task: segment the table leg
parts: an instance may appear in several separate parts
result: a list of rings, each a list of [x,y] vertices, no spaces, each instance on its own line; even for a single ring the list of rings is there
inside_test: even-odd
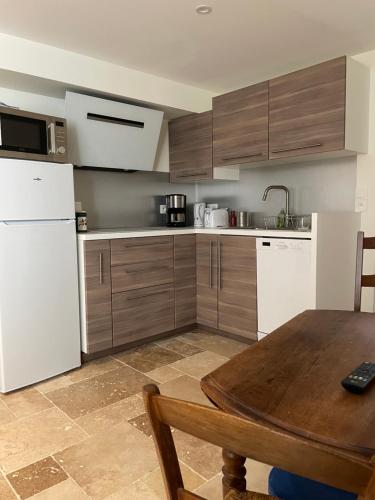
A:
[[[223,475],[222,483],[223,487],[223,498],[227,494],[230,489],[235,489],[241,492],[246,491],[246,468],[244,465],[246,458],[240,456],[228,450],[223,449],[222,455],[223,457],[224,465],[222,469]]]

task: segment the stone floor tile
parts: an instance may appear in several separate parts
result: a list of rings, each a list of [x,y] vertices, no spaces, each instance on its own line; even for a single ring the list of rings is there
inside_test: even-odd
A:
[[[222,476],[221,472],[216,475],[208,481],[196,489],[194,493],[208,500],[217,500],[222,498]]]
[[[228,358],[209,351],[205,351],[175,362],[171,366],[177,369],[186,374],[196,378],[200,380],[203,377],[228,361]]]
[[[154,343],[150,343],[139,347],[116,354],[115,357],[124,363],[141,372],[146,373],[183,358],[183,356],[175,352],[161,347]]]
[[[25,499],[30,497],[67,479],[67,475],[52,457],[47,457],[43,459],[16,471],[12,472],[7,475],[8,480],[21,499]]]
[[[219,473],[223,465],[222,456],[222,450],[218,447],[175,429],[172,433],[176,448],[178,457],[182,461],[198,474],[207,480],[210,479]]]
[[[195,378],[186,375],[182,375],[181,377],[165,383],[159,386],[161,394],[171,397],[185,400],[209,406],[213,406],[212,405],[201,389],[199,380]]]
[[[181,340],[201,349],[210,351],[223,356],[230,358],[251,346],[250,345],[221,335],[208,333],[203,331],[193,331],[195,332],[188,333],[182,336]]]
[[[31,500],[89,500],[89,498],[77,484],[71,479],[68,479],[60,483],[45,490],[40,493],[33,496]],[[127,497],[123,497],[124,500]]]
[[[271,466],[258,462],[253,460],[247,459],[245,466],[246,466],[247,472],[246,478],[247,482],[247,488],[251,491],[268,494],[268,480],[269,474],[272,468]]]
[[[47,399],[35,389],[28,389],[20,390],[4,395],[2,401],[15,416],[17,418],[23,418],[44,410],[52,406],[51,402]]]
[[[163,481],[162,475],[159,467],[150,474],[141,480],[157,495],[157,497],[162,499],[166,499],[165,487]],[[180,462],[180,467],[183,480],[185,488],[190,491],[194,490],[206,482],[204,479],[183,463]]]
[[[74,444],[80,442],[86,438],[87,434],[70,420],[69,418],[56,408],[53,407],[49,409],[31,416],[12,422],[0,428],[0,466],[6,474],[35,462],[45,457]]]
[[[147,375],[157,382],[162,383],[164,383],[174,379],[180,376],[181,376],[181,372],[175,369],[168,365],[164,366],[156,369],[149,372],[147,372]]]
[[[3,500],[16,500],[17,497],[10,487],[6,480],[2,477],[0,475],[0,499]]]
[[[156,342],[160,346],[178,353],[185,357],[187,357],[198,353],[202,351],[200,348],[182,341],[178,337],[174,337],[159,341]]]
[[[54,455],[57,461],[63,468],[93,500],[101,500],[118,491],[126,488],[138,479],[155,469],[158,464],[153,442],[128,423],[116,425],[104,433],[92,436],[82,445],[75,445]]]
[[[94,377],[48,393],[47,396],[53,403],[73,419],[77,418],[126,398],[142,390],[143,385],[155,382],[151,379],[127,366],[122,365],[122,367]]]
[[[72,384],[107,372],[121,367],[122,365],[119,361],[110,356],[102,358],[85,363],[79,368],[70,371],[37,384],[34,387],[43,394],[66,387]]]
[[[76,419],[76,423],[91,435],[99,433],[110,429],[115,425],[129,420],[142,414],[145,410],[143,400],[136,395],[133,395],[116,403],[87,414],[80,418]]]
[[[66,376],[70,381],[72,383],[78,382],[91,377],[96,376],[121,367],[122,365],[120,362],[111,356],[100,358],[95,360],[84,363],[81,367],[71,371],[66,374]]]
[[[16,419],[15,415],[11,412],[7,406],[0,399],[0,426],[8,423]]]
[[[151,425],[148,417],[146,413],[144,413],[140,415],[129,420],[129,423],[135,427],[137,429],[142,432],[147,436],[150,437],[152,434]]]
[[[106,497],[105,496],[105,500],[160,500],[165,500],[165,496],[159,496],[141,479],[132,484],[128,488],[122,489]]]
[[[64,374],[63,375],[59,375],[46,380],[35,385],[34,384],[34,388],[38,390],[40,393],[45,394],[54,390],[62,388],[67,386],[71,384],[71,382],[69,378]]]

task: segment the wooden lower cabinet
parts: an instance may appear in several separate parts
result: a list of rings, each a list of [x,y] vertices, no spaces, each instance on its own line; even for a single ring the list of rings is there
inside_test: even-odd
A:
[[[175,329],[174,312],[174,288],[173,284],[169,284],[135,290],[113,294],[112,299],[113,329],[113,346],[117,346],[122,345]]]
[[[197,287],[197,323],[213,328],[218,328],[218,309],[217,294],[218,268],[217,264],[218,260],[218,239],[217,235],[199,234],[196,237],[196,265]]]
[[[204,235],[198,234],[197,239],[197,322],[202,325],[256,340],[257,335],[256,269],[256,239],[248,236],[228,236]]]
[[[196,323],[196,237],[194,233],[190,235],[180,235],[174,237],[174,272],[175,294],[175,326],[178,328]]]
[[[107,240],[99,240],[95,241],[85,241],[84,245],[85,259],[84,274],[85,272],[85,317],[86,339],[86,347],[85,351],[89,354],[101,351],[108,348],[112,347],[112,307],[110,255],[110,242]]]
[[[218,242],[218,328],[224,331],[251,339],[257,340],[257,321],[256,258],[256,238],[245,236],[220,236]]]
[[[197,323],[209,327],[252,339],[256,339],[257,326],[256,305],[256,238],[244,236],[221,236],[206,234],[165,237],[85,241],[83,246],[84,256],[85,296],[80,308],[85,320],[83,326],[83,349],[86,354],[92,354],[114,347],[125,345]]]

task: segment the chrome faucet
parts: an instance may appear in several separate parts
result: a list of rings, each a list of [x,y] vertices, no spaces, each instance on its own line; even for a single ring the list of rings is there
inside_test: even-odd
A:
[[[282,190],[285,192],[286,198],[286,203],[285,214],[287,218],[290,215],[289,210],[289,190],[286,186],[280,185],[270,185],[265,189],[262,200],[265,201],[270,190]]]

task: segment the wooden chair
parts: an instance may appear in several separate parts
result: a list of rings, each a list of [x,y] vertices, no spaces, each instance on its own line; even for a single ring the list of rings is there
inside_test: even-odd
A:
[[[153,436],[162,472],[168,500],[201,500],[203,498],[185,489],[170,427],[175,428],[223,448],[223,490],[225,500],[258,500],[276,498],[256,493],[246,492],[244,457],[275,466],[290,472],[348,491],[361,495],[360,500],[375,500],[375,480],[374,457],[366,458],[357,454],[340,450],[297,437],[240,417],[225,413],[219,410],[189,402],[170,398],[160,395],[157,385],[146,385],[143,390],[145,404],[151,424]],[[236,467],[230,466],[225,461],[229,455],[231,459],[238,458]]]
[[[354,307],[354,311],[360,311],[361,307],[361,297],[362,287],[370,287],[375,288],[375,275],[363,275],[363,254],[365,249],[375,249],[375,237],[370,237],[364,238],[364,232],[359,231],[357,238],[357,248],[356,267],[355,290]]]

